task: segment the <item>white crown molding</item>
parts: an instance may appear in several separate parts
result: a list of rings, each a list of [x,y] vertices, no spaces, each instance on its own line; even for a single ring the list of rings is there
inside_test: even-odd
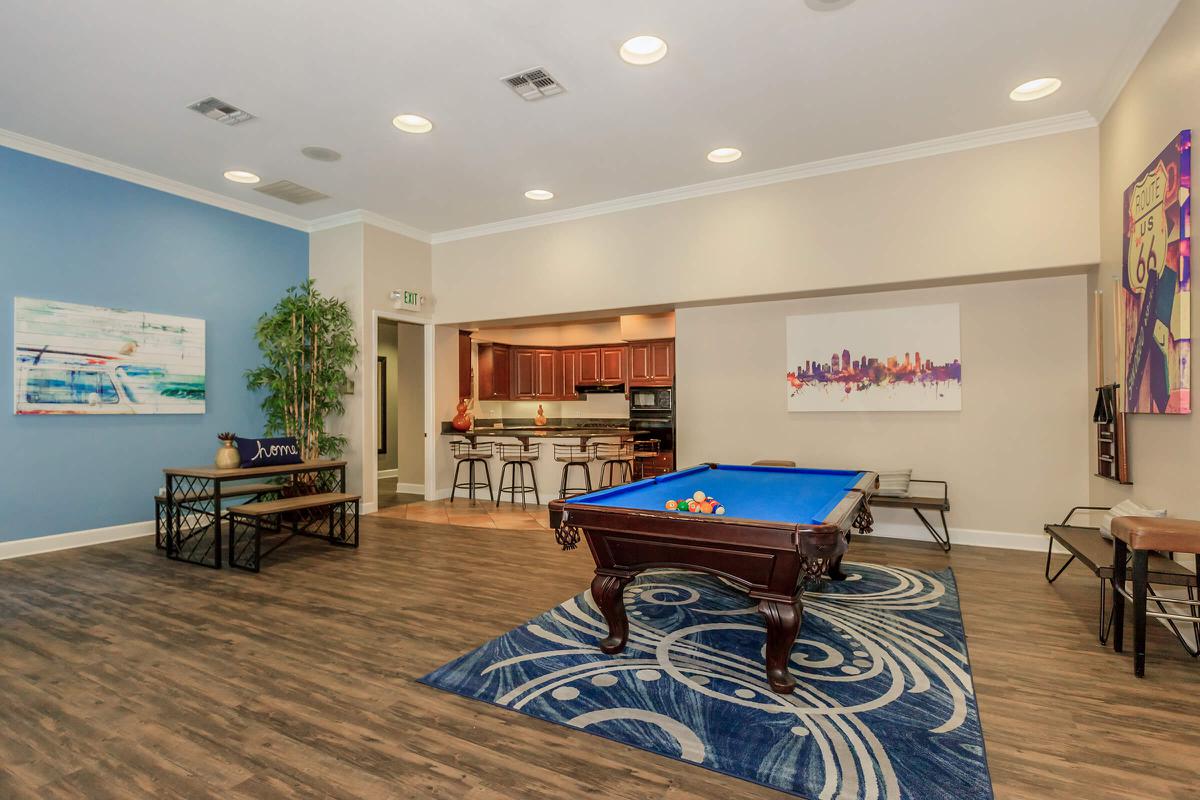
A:
[[[1104,85],[1098,95],[1093,111],[1096,119],[1103,121],[1127,83],[1166,24],[1177,8],[1179,0],[1166,0],[1160,7],[1140,17],[1141,26],[1127,41],[1125,47],[1118,53]]]
[[[310,233],[321,231],[349,224],[368,224],[426,243],[431,243],[431,233],[422,230],[373,212],[361,209],[350,211],[316,219],[309,223],[308,228]]]
[[[911,160],[1096,127],[1098,123],[1090,113],[1084,111],[1064,115],[934,139],[916,143],[806,163],[643,194],[556,211],[434,233],[431,240],[434,245],[573,220],[733,191]]]
[[[112,177],[240,214],[287,227],[308,232],[310,225],[308,221],[254,204],[236,199],[128,166],[40,140],[11,131],[0,129],[0,145],[9,148]]]

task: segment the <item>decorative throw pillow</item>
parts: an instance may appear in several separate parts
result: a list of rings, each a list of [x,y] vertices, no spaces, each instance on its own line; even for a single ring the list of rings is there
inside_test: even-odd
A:
[[[907,496],[911,479],[911,469],[904,470],[890,470],[878,472],[879,482],[878,494],[886,496],[899,497]]]
[[[1131,516],[1163,518],[1167,515],[1166,509],[1154,509],[1143,506],[1132,499],[1121,501],[1103,514],[1099,523],[1100,534],[1106,539],[1112,539],[1111,528],[1112,520],[1117,517]]]
[[[297,464],[303,462],[294,437],[265,438],[245,438],[237,437],[235,441],[243,468]]]

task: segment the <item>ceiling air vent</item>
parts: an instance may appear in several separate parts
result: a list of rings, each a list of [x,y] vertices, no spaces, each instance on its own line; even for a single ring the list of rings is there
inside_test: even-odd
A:
[[[209,118],[229,126],[234,126],[255,119],[253,115],[230,104],[213,97],[191,104],[188,108]]]
[[[328,198],[330,196],[287,180],[280,180],[264,186],[256,187],[255,191],[295,204],[305,204]]]
[[[563,93],[566,89],[542,67],[527,70],[502,79],[513,91],[527,101],[533,101]]]

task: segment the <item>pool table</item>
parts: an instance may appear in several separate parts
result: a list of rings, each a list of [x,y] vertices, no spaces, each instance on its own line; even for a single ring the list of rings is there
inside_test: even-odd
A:
[[[879,482],[874,472],[715,464],[711,463],[550,503],[550,520],[562,549],[573,549],[583,534],[597,566],[590,590],[608,625],[608,636],[600,641],[601,650],[612,655],[624,650],[628,629],[622,590],[641,571],[659,566],[703,571],[734,582],[756,600],[767,625],[766,674],[774,692],[790,693],[796,685],[788,669],[788,658],[802,621],[802,596],[805,580],[827,574],[836,581],[845,578],[839,566],[848,546],[851,527],[869,533],[871,524],[869,501]],[[697,490],[717,499],[725,509],[724,516],[666,510],[666,501],[691,497]]]

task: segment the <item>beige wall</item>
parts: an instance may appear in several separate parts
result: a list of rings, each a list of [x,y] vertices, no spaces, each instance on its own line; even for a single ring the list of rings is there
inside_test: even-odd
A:
[[[380,313],[421,324],[431,320],[433,311],[431,305],[420,312],[395,311],[389,296],[391,289],[410,288],[429,294],[432,286],[431,245],[371,225],[354,223],[311,234],[310,240],[310,273],[323,292],[341,297],[349,303],[356,322],[360,353],[357,365],[355,393],[344,398],[347,412],[341,418],[330,422],[329,428],[348,436],[350,443],[344,456],[348,460],[347,481],[351,491],[362,492],[364,509],[373,510],[377,501],[377,448],[375,444],[375,417],[378,392],[375,383],[375,316]]]
[[[437,245],[433,255],[437,321],[447,323],[761,297],[1090,265],[1098,262],[1097,179],[1097,132],[1090,129],[737,191]]]
[[[373,478],[376,453],[373,424],[368,435],[365,428],[374,419],[364,410],[374,388],[373,371],[364,378],[364,350],[369,348],[370,332],[364,321],[362,271],[361,267],[363,253],[361,225],[347,225],[310,234],[309,273],[322,293],[341,298],[348,303],[355,322],[360,351],[354,376],[354,394],[342,397],[346,410],[344,415],[327,420],[326,427],[329,432],[348,437],[348,445],[342,457],[347,460],[347,491],[363,492],[365,502],[369,500],[363,486],[364,461],[369,461]],[[370,500],[374,501],[375,489],[373,484],[370,488]],[[374,363],[373,353],[369,358]]]
[[[1100,193],[1101,263],[1097,284],[1104,293],[1105,378],[1114,379],[1112,309],[1113,281],[1120,278],[1122,266],[1122,192],[1181,129],[1200,130],[1200,2],[1181,3],[1124,88],[1100,129]],[[1128,497],[1153,506],[1166,508],[1174,516],[1200,518],[1200,493],[1196,489],[1196,478],[1200,471],[1200,421],[1195,410],[1190,416],[1131,414],[1128,427],[1131,486],[1123,487],[1101,478],[1091,478],[1091,499],[1097,504],[1111,504]],[[1193,155],[1193,176],[1198,171]]]
[[[788,458],[807,466],[839,468],[913,468],[915,476],[949,480],[952,506],[950,527],[985,532],[1040,534],[1043,522],[1058,518],[1087,494],[1088,417],[1085,276],[1071,276],[775,302],[682,309],[677,312],[678,455],[681,466],[710,461],[745,463],[762,458]],[[960,303],[964,383],[961,412],[887,412],[789,413],[786,409],[785,319],[788,315],[944,303]],[[916,518],[878,510],[880,528],[911,525]]]

